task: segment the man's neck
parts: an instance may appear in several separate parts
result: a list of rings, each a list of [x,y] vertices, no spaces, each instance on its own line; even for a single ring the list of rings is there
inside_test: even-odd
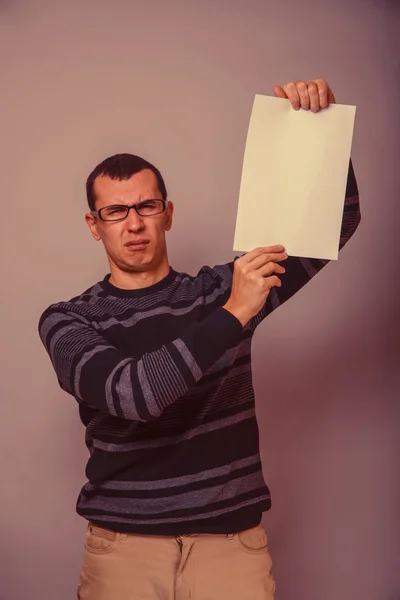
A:
[[[128,272],[113,268],[111,268],[111,275],[109,281],[113,285],[121,289],[129,290],[142,289],[154,285],[166,277],[170,271],[170,267],[168,262],[159,267],[158,269],[140,272]]]

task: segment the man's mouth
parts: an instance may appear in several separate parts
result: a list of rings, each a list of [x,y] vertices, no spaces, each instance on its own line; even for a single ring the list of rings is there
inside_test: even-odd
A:
[[[130,241],[125,244],[125,246],[128,250],[133,251],[140,251],[146,249],[147,245],[149,244],[149,240],[143,239],[137,239],[139,240]]]

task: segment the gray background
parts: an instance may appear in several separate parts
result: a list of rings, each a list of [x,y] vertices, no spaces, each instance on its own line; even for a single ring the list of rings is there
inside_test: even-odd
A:
[[[277,580],[277,600],[396,600],[400,599],[399,515],[399,407],[399,208],[400,4],[394,1],[350,0],[321,1],[201,0],[78,1],[10,0],[0,2],[1,95],[1,184],[2,304],[1,419],[1,497],[0,598],[4,600],[70,600],[74,598],[82,554],[85,522],[75,515],[75,502],[84,477],[87,456],[75,401],[61,391],[36,331],[39,316],[49,303],[75,296],[102,277],[107,269],[101,246],[94,243],[84,222],[84,181],[90,170],[106,156],[121,150],[141,154],[160,167],[176,205],[175,222],[168,239],[171,262],[176,269],[195,273],[202,265],[231,261],[243,152],[254,93],[272,94],[272,87],[294,79],[327,78],[339,102],[358,105],[352,155],[362,198],[363,223],[338,260],[259,328],[254,342],[254,372],[265,476],[273,492],[273,510],[264,516]]]

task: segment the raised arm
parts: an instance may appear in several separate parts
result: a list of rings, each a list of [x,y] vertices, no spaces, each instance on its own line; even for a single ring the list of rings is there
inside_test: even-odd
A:
[[[273,280],[277,279],[276,272],[279,276],[280,284],[275,282],[269,291],[266,300],[261,309],[250,321],[249,327],[253,329],[271,312],[290,298],[298,291],[327,264],[329,260],[314,259],[295,257],[289,257],[284,260],[284,272],[277,270],[273,274]],[[326,109],[331,104],[336,102],[334,94],[324,79],[290,82],[282,87],[276,86],[273,91],[277,97],[290,100],[294,110],[302,109],[317,112],[322,109]],[[350,161],[347,182],[339,248],[341,250],[357,229],[361,218],[360,213],[358,189],[351,160]],[[243,270],[243,256],[228,265],[214,267],[214,270],[232,286],[234,293],[235,281]],[[240,312],[235,305],[234,311],[240,318]],[[270,273],[264,273],[263,276],[269,279]],[[231,306],[230,300],[226,306],[229,310]],[[245,306],[241,306],[241,310],[245,312]],[[240,262],[239,269],[237,263]]]
[[[81,402],[102,412],[130,420],[150,421],[158,417],[166,407],[185,394],[220,356],[240,339],[242,324],[226,310],[220,307],[204,320],[191,326],[183,336],[137,359],[128,356],[108,343],[87,321],[72,311],[61,310],[55,305],[44,312],[39,323],[39,335],[50,357],[61,387]]]

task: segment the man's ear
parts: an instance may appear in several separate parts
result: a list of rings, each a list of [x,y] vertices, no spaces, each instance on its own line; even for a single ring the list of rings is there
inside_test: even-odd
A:
[[[85,220],[90,230],[93,237],[96,241],[100,241],[101,237],[98,231],[97,224],[97,219],[91,214],[86,212],[85,216]]]
[[[168,231],[171,229],[172,225],[172,219],[174,210],[174,206],[172,202],[170,201],[169,200],[166,208],[165,211],[165,230]]]

